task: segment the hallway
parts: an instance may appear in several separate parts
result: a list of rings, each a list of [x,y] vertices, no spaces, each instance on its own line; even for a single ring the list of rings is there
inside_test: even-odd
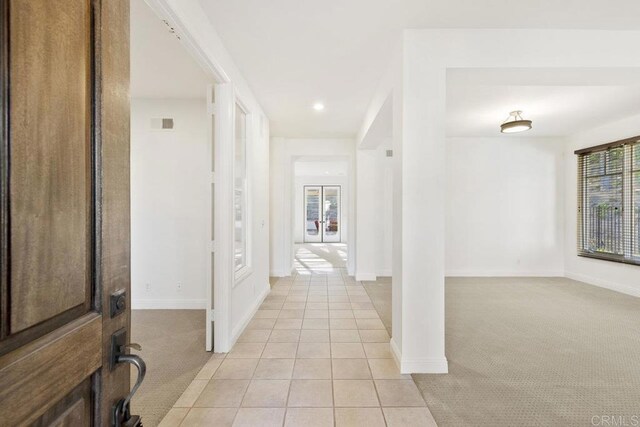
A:
[[[296,255],[296,271],[291,277],[279,278],[231,352],[226,355],[215,354],[209,361],[163,420],[161,426],[283,426],[435,426],[434,421],[410,375],[400,375],[389,349],[389,336],[364,287],[347,274],[340,254],[346,254],[346,245],[320,245],[299,245]]]

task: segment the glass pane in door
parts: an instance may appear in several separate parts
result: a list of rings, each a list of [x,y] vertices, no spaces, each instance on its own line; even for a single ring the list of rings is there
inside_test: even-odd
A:
[[[340,186],[323,186],[323,214],[324,218],[323,227],[323,242],[340,242],[340,234],[341,230],[340,217],[341,214],[340,209]]]
[[[304,211],[305,215],[304,222],[305,226],[304,241],[307,242],[322,242],[321,224],[322,218],[321,213],[322,213],[320,205],[322,196],[322,187],[316,187],[304,186],[304,199],[305,207]]]

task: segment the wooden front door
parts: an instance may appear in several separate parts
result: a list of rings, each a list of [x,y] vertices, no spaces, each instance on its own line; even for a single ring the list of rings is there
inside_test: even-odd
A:
[[[31,425],[81,426],[86,425],[111,426],[113,406],[130,391],[129,366],[124,363],[110,366],[112,335],[117,331],[127,333],[130,326],[129,115],[129,0],[0,0],[0,81],[1,85],[0,208],[0,426]],[[127,296],[119,301],[120,312],[111,316],[111,295],[120,291]]]

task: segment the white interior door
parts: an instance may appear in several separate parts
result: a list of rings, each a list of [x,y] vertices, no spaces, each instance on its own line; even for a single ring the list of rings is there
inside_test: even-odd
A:
[[[341,186],[322,186],[322,209],[323,213],[322,228],[322,241],[328,243],[336,243],[341,241]]]
[[[304,186],[304,242],[322,242],[322,220],[323,220],[321,207],[322,199],[322,186]]]
[[[206,321],[206,351],[213,351],[214,337],[214,284],[215,280],[214,267],[215,240],[214,227],[214,222],[215,214],[214,209],[215,203],[214,198],[216,181],[215,168],[216,146],[215,141],[215,109],[214,98],[215,85],[209,85],[207,89],[207,112],[209,125],[208,130],[209,151],[208,162],[210,173],[210,179],[207,184],[209,188],[208,191],[209,198],[208,211],[209,220],[207,221],[208,227],[208,234],[210,241],[207,252]]]

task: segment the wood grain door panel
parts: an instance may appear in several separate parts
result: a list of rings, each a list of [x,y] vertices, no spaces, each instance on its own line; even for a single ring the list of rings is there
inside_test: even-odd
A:
[[[101,367],[102,325],[102,317],[94,313],[85,316],[15,351],[0,357],[0,375],[2,386],[0,390],[0,426],[11,426],[30,423],[38,418]]]
[[[93,416],[93,401],[92,380],[88,378],[63,398],[58,401],[55,405],[44,413],[41,417],[31,424],[31,427],[69,427],[86,426],[91,425]]]
[[[10,334],[15,334],[82,304],[87,312],[91,303],[91,85],[91,9],[89,1],[12,0],[10,6],[10,108],[11,114],[10,143],[10,209],[11,225],[10,250],[12,254],[10,268]]]

